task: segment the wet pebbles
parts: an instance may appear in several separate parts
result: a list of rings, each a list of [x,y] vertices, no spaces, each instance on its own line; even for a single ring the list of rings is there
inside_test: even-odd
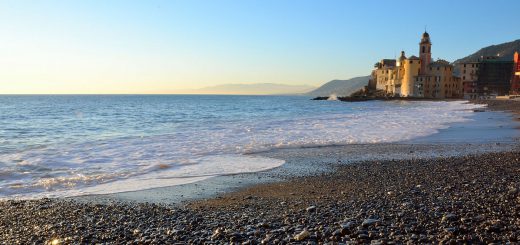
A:
[[[172,243],[241,244],[318,243],[327,242],[348,244],[359,243],[383,244],[466,243],[517,243],[520,237],[520,152],[504,152],[462,157],[454,157],[420,160],[376,161],[340,166],[334,173],[294,179],[284,182],[259,185],[212,199],[193,202],[181,207],[142,203],[112,203],[100,204],[62,200],[8,201],[0,202],[0,243],[10,244],[75,243],[157,244]]]
[[[487,106],[490,110],[501,111],[508,111],[516,113],[520,113],[520,100],[473,100],[470,102],[478,104],[486,104]]]

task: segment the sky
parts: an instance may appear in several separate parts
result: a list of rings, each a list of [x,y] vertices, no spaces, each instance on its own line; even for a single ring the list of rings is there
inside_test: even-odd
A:
[[[470,54],[485,46],[520,39],[517,11],[520,7],[519,0],[467,0],[447,1],[397,0],[392,1],[338,0],[309,1],[305,0],[205,0],[162,1],[102,0],[7,0],[0,3],[0,94],[40,94],[181,93],[193,89],[221,84],[273,83],[318,86],[330,80],[369,75],[374,63],[383,58],[395,58],[402,49],[409,55],[418,53],[419,39],[426,26],[432,41],[432,57],[452,61]]]

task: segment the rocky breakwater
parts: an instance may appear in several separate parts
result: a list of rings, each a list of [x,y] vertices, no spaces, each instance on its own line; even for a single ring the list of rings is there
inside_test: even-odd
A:
[[[334,173],[304,178],[297,178],[282,182],[255,186],[212,199],[193,202],[181,207],[148,204],[116,203],[98,204],[59,200],[15,201],[0,202],[0,240],[8,244],[57,242],[68,243],[90,243],[103,242],[145,244],[180,243],[235,244],[273,244],[334,242],[347,244],[351,243],[396,244],[406,243],[419,244],[441,242],[450,244],[465,243],[514,243],[520,241],[520,152],[505,152],[473,156],[441,158],[426,160],[367,162],[340,166]]]
[[[478,104],[486,104],[487,106],[490,110],[501,111],[507,111],[515,113],[520,113],[520,100],[473,100],[470,102]]]

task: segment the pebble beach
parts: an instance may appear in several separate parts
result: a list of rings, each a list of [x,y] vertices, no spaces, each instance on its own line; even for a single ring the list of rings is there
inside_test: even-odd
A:
[[[173,205],[141,202],[109,201],[101,203],[66,199],[13,200],[0,202],[0,244],[93,244],[97,243],[122,244],[311,244],[331,243],[348,244],[419,244],[432,243],[459,244],[516,244],[520,239],[520,146],[510,150],[490,153],[397,160],[370,160],[347,164],[333,165],[335,170],[310,176],[288,178],[284,181],[254,185],[208,199],[191,201],[182,205]],[[490,109],[519,112],[520,103],[505,101],[488,103]]]
[[[473,156],[407,161],[365,162],[341,167],[333,174],[294,179],[287,182],[259,185],[212,199],[193,202],[184,207],[178,207],[145,203],[120,203],[94,204],[62,200],[8,201],[0,203],[0,238],[5,244],[48,243],[56,242],[71,243],[131,243],[135,244],[192,243],[224,244],[231,243],[257,244],[262,243],[285,244],[297,242],[314,243],[326,242],[388,244],[413,243],[418,244],[438,242],[455,243],[516,243],[520,238],[520,152],[506,152]]]

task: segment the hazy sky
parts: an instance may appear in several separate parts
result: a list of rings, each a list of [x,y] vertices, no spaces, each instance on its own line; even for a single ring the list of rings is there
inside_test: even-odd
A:
[[[374,63],[381,58],[393,58],[403,49],[409,54],[417,54],[419,38],[426,24],[433,43],[432,51],[434,59],[440,57],[451,61],[469,54],[485,46],[519,39],[518,16],[520,1],[516,0],[399,1],[359,1],[245,0],[226,1],[220,0],[198,1],[194,0],[174,1],[87,0],[81,1],[12,0],[0,2],[0,93],[168,93],[225,83],[273,83],[319,85],[333,79],[343,79],[369,74]]]

